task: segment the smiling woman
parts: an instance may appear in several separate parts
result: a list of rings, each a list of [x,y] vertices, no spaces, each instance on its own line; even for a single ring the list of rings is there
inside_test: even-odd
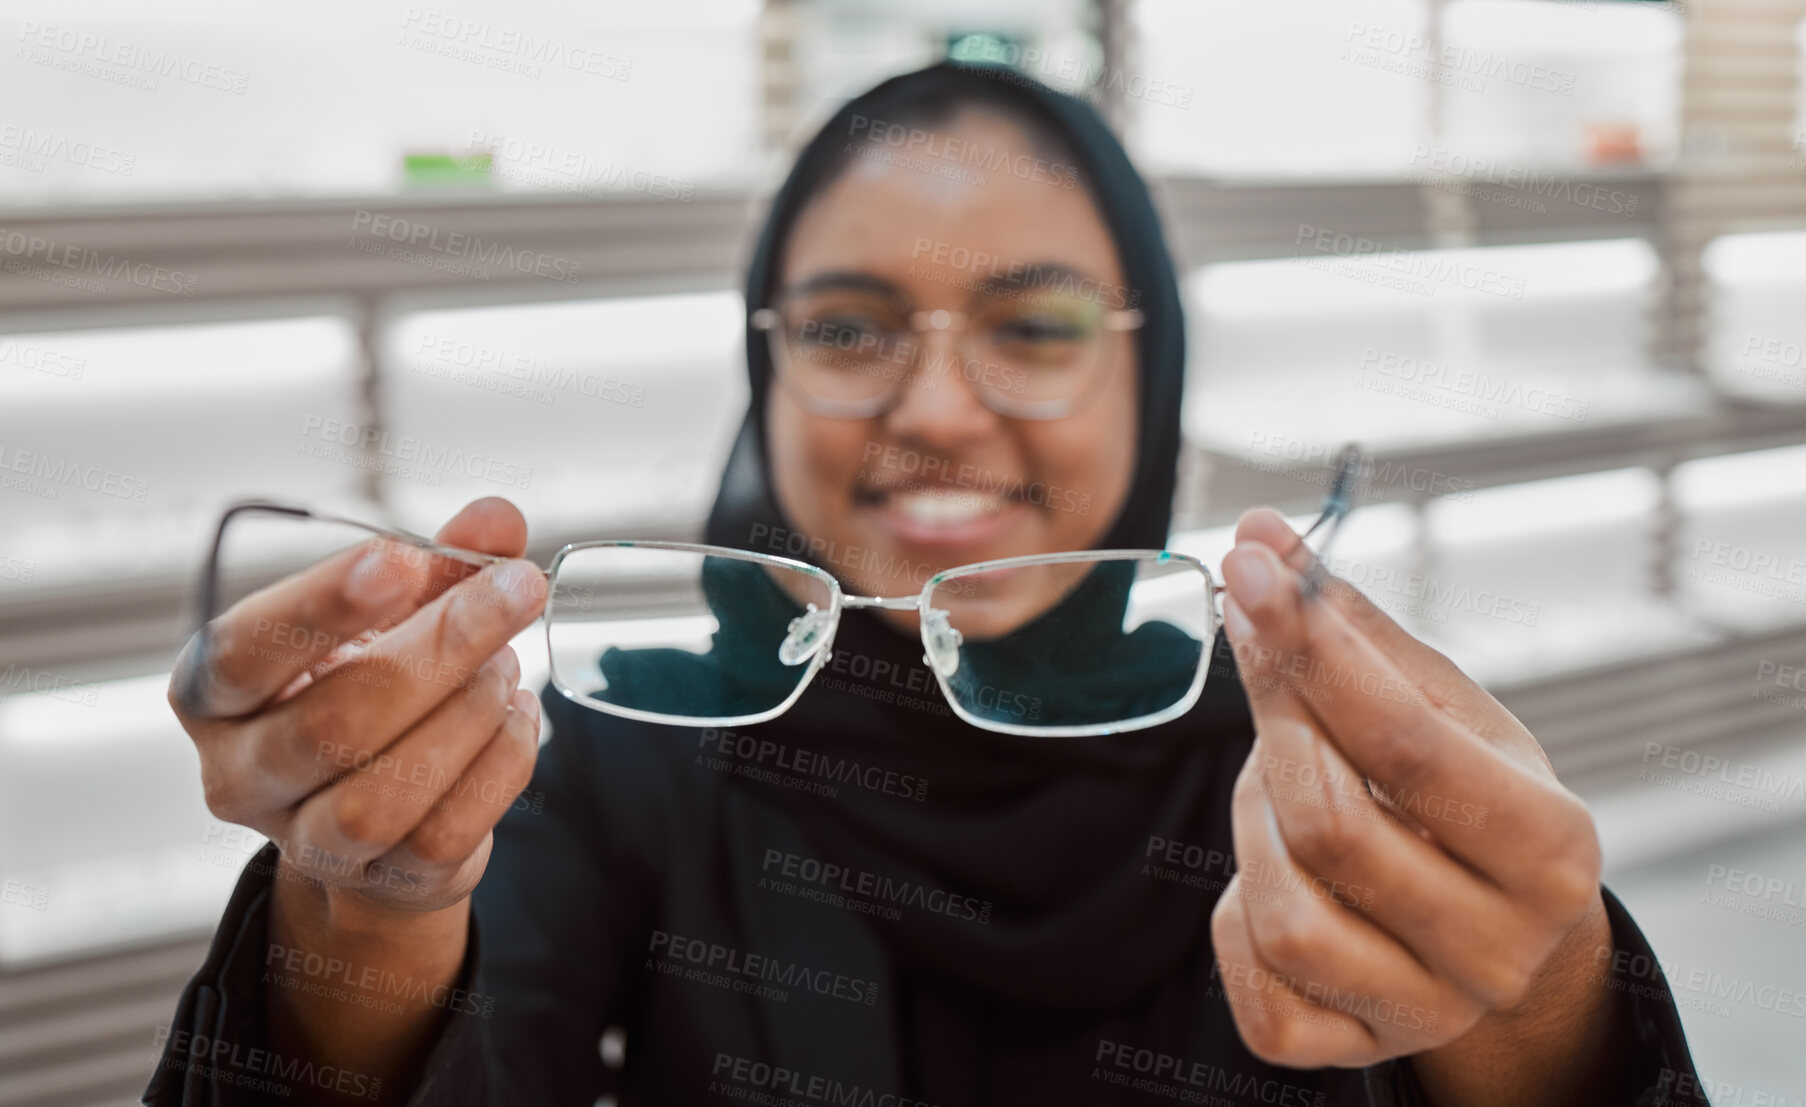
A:
[[[709,1103],[780,1096],[803,1102],[1132,1103],[1148,1099],[1370,1105],[1694,1103],[1692,1065],[1665,982],[1617,968],[1658,963],[1627,914],[1599,885],[1598,844],[1585,808],[1556,781],[1534,738],[1489,695],[1322,569],[1276,513],[1246,515],[1225,566],[1224,629],[1166,545],[1175,481],[1185,346],[1175,278],[1148,190],[1096,113],[1011,71],[944,64],[887,81],[841,109],[807,145],[773,203],[747,273],[747,357],[752,399],[707,526],[696,582],[709,610],[655,650],[580,628],[568,655],[587,683],[522,701],[509,641],[545,604],[544,579],[524,562],[464,561],[449,588],[388,573],[376,595],[344,559],[324,561],[235,604],[179,665],[171,700],[200,749],[210,805],[274,841],[242,879],[207,965],[186,994],[148,1102],[231,1102],[234,1056],[301,1057],[381,1087],[371,1098],[427,1104]],[[435,768],[446,794],[404,801],[356,771],[320,786],[310,758],[324,740]],[[507,557],[525,549],[524,520],[506,502],[470,505],[436,540]],[[360,651],[279,665],[251,652],[259,620],[302,623]],[[422,655],[475,674],[452,690],[403,679],[374,692],[358,674],[408,672]],[[800,555],[813,599],[770,578],[744,551]],[[972,561],[1088,550],[1156,551],[1132,555],[945,572]],[[777,716],[761,713],[831,651],[846,661]],[[376,1008],[363,984],[308,977],[314,962],[349,966],[402,1002]],[[698,636],[755,627],[759,647],[705,659]],[[910,788],[835,788],[785,770],[804,763],[837,780],[909,779]],[[659,720],[707,693],[722,711],[708,727]],[[631,718],[582,710],[578,699],[642,695]],[[894,689],[928,689],[927,666],[962,714]],[[611,1027],[625,1029],[621,1066],[596,1047]],[[554,736],[536,751],[530,725],[542,709]],[[1156,725],[1099,734],[1135,711]],[[481,1019],[445,998],[485,996]],[[857,982],[786,991],[786,980]],[[299,667],[319,675],[284,699]]]
[[[1076,294],[1079,287],[1122,289],[1125,284],[1115,245],[1089,190],[1010,173],[988,176],[983,186],[926,175],[915,167],[860,156],[849,142],[797,218],[783,246],[778,298],[801,294],[804,314],[846,328],[913,312],[927,316],[922,339],[904,331],[914,375],[887,382],[881,401],[864,417],[838,417],[811,408],[813,374],[803,358],[783,356],[776,368],[779,384],[766,410],[766,434],[778,507],[803,530],[901,558],[953,564],[1095,545],[1126,499],[1135,458],[1137,371],[1131,332],[1105,326],[1104,305]],[[892,124],[972,150],[1021,151],[1072,166],[1078,159],[1017,114],[950,96],[918,102]],[[1082,515],[1025,495],[1032,485],[1066,488],[1089,500],[1093,509]],[[1017,418],[1011,389],[1029,393],[1061,417]],[[854,582],[872,595],[901,594],[909,585],[895,577]],[[883,464],[897,456],[923,459],[915,474]],[[926,229],[957,250],[921,249]],[[956,342],[950,323],[956,316],[969,320],[965,344]],[[956,481],[959,473],[983,474],[969,486]]]

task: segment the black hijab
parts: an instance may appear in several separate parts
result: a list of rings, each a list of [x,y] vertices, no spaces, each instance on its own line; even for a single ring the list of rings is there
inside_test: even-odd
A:
[[[884,795],[816,796],[736,779],[748,802],[729,824],[751,844],[791,833],[815,856],[863,871],[943,889],[986,905],[984,922],[943,913],[910,912],[901,921],[865,920],[882,935],[875,948],[849,931],[848,946],[882,959],[899,985],[899,1027],[965,1026],[976,1011],[998,1008],[1087,1022],[1150,999],[1171,975],[1208,964],[1208,914],[1215,896],[1149,878],[1142,869],[1149,837],[1227,843],[1227,792],[1250,732],[1246,704],[1221,637],[1203,697],[1187,716],[1156,728],[1098,738],[1030,739],[971,727],[946,711],[916,639],[897,633],[863,610],[843,614],[830,665],[785,716],[746,730],[822,755],[905,772],[928,783],[921,801]],[[855,118],[894,120],[921,116],[921,104],[976,100],[1017,113],[1064,142],[1116,243],[1124,277],[1147,321],[1136,333],[1139,428],[1132,489],[1097,548],[1161,548],[1166,544],[1177,464],[1185,344],[1177,282],[1148,189],[1103,121],[1090,106],[1012,71],[945,63],[886,81],[841,108],[804,149],[771,206],[745,282],[748,313],[770,303],[779,279],[783,243],[802,208],[827,182],[846,151]],[[748,327],[746,349],[752,399],[706,527],[710,544],[797,556],[768,540],[795,532],[773,499],[762,426],[773,374],[764,335]],[[939,1042],[922,1057],[953,1055],[989,1056],[981,1042]],[[782,924],[752,919],[781,944]]]
[[[751,312],[770,303],[779,286],[783,247],[799,213],[830,181],[862,127],[856,120],[897,120],[919,116],[923,104],[969,101],[1000,106],[1031,119],[1040,129],[1059,136],[1079,161],[1078,174],[1114,238],[1127,288],[1148,319],[1135,334],[1139,368],[1138,449],[1130,496],[1098,548],[1161,548],[1167,539],[1181,438],[1179,415],[1184,373],[1183,320],[1176,277],[1150,193],[1119,142],[1091,106],[1012,70],[944,63],[887,80],[842,107],[800,152],[789,175],[772,202],[749,265],[745,293],[749,319],[746,348],[751,400],[706,527],[708,543],[752,550],[755,537],[776,526],[793,533],[771,495],[762,417],[774,374],[764,334],[750,327]]]

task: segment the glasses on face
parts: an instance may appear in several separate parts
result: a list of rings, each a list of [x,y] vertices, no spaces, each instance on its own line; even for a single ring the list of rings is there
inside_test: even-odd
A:
[[[961,377],[989,409],[1011,418],[1041,420],[1062,418],[1072,413],[1123,357],[1119,334],[1139,328],[1145,319],[1138,309],[1113,309],[1083,296],[1025,291],[1021,297],[997,297],[978,304],[968,313],[914,310],[892,295],[872,289],[835,287],[791,292],[751,314],[750,324],[767,335],[778,381],[814,414],[846,418],[871,418],[889,411],[899,400],[906,384],[935,389],[948,377]],[[937,331],[950,332],[956,341],[946,345],[931,339]]]
[[[762,722],[784,714],[825,668],[900,701],[929,695],[932,680],[959,719],[990,731],[1049,737],[1109,734],[1153,726],[1185,714],[1200,697],[1219,620],[1218,585],[1197,558],[1164,550],[1082,551],[987,561],[934,572],[915,596],[849,596],[829,571],[791,558],[682,542],[607,540],[567,544],[547,566],[549,593],[543,618],[552,684],[569,700],[607,714],[664,724],[727,727]],[[331,579],[425,581],[429,597],[502,558],[436,543],[421,536],[276,502],[234,504],[222,517],[202,580],[202,656],[211,653],[216,618],[248,596],[313,563]],[[268,663],[290,658],[317,674],[364,650],[388,628],[377,625],[344,641],[323,641],[315,628],[262,617],[233,637]],[[834,651],[841,613],[862,608],[893,612],[916,621],[923,649],[922,668],[902,671],[890,660]],[[1306,536],[1346,515],[1359,454],[1346,450],[1321,517]],[[393,674],[440,678],[429,658]],[[1319,554],[1306,577],[1322,582]]]

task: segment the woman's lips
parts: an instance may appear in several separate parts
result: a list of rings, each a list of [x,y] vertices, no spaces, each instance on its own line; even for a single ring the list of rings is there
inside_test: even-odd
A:
[[[951,550],[982,547],[998,540],[1019,523],[1030,506],[1018,499],[962,489],[939,490],[911,488],[869,491],[861,496],[864,508],[893,539],[907,545]]]

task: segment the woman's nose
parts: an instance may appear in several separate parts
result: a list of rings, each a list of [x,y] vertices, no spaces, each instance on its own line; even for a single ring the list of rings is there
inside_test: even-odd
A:
[[[949,329],[929,329],[922,335],[919,360],[912,374],[901,384],[901,396],[885,417],[886,428],[891,434],[949,448],[997,432],[1001,418],[985,404],[964,371],[959,332]]]

